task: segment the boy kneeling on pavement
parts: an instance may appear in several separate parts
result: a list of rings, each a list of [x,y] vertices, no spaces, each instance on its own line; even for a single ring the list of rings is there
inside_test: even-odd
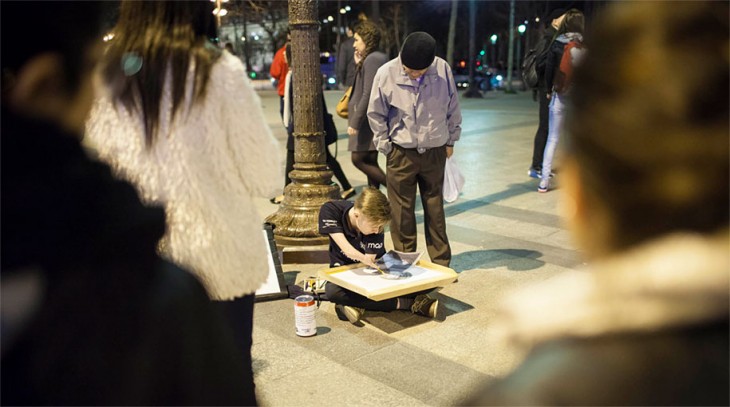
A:
[[[365,188],[353,202],[343,200],[326,202],[321,208],[319,216],[319,233],[330,237],[329,256],[331,268],[360,262],[367,266],[378,269],[374,261],[386,253],[384,246],[384,227],[391,219],[390,205],[384,194],[375,188]],[[328,281],[325,288],[328,299],[335,304],[336,313],[340,320],[346,320],[354,324],[359,322],[365,310],[382,311],[409,310],[413,313],[431,318],[435,317],[438,304],[438,300],[430,298],[422,292],[413,293],[405,296],[379,301],[375,301]]]

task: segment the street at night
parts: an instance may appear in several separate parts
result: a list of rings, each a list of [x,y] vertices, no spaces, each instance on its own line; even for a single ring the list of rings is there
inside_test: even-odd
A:
[[[463,193],[455,203],[446,204],[447,228],[453,252],[452,266],[459,274],[459,280],[439,291],[441,313],[434,321],[397,310],[391,313],[366,311],[362,328],[337,319],[332,303],[324,302],[316,315],[318,335],[305,339],[295,335],[293,301],[287,299],[258,303],[255,307],[253,356],[258,395],[262,404],[271,406],[362,405],[451,405],[462,399],[482,381],[509,371],[517,360],[514,351],[501,347],[490,338],[490,330],[496,307],[503,295],[511,289],[547,278],[559,272],[579,267],[581,262],[558,215],[559,188],[546,194],[537,193],[537,180],[527,177],[537,119],[537,105],[528,91],[509,96],[500,92],[487,92],[484,99],[460,99],[464,120],[461,140],[456,144],[454,155],[466,179]],[[259,91],[271,129],[283,145],[287,137],[278,114],[278,98],[273,90]],[[339,141],[337,159],[357,190],[366,185],[365,178],[351,163],[344,136]],[[328,266],[322,264],[284,264],[286,281],[293,283],[300,271],[308,275]],[[273,212],[278,208],[261,197],[256,206],[264,215]],[[328,90],[325,94],[328,106],[334,106],[342,93]],[[419,249],[424,250],[422,214],[419,203]],[[341,133],[345,127],[345,120],[335,118]],[[393,248],[386,231],[386,248]]]

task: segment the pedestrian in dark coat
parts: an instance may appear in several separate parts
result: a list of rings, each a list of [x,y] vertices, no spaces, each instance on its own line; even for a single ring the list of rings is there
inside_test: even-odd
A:
[[[353,85],[355,79],[356,69],[356,64],[354,60],[354,50],[353,46],[354,42],[354,30],[353,26],[348,26],[346,30],[346,38],[342,40],[338,47],[338,51],[336,61],[336,74],[338,83],[341,90],[345,90],[349,87]]]
[[[348,131],[349,139],[348,150],[350,151],[353,164],[367,176],[369,186],[378,188],[382,185],[386,185],[386,177],[385,173],[378,164],[378,153],[373,142],[373,133],[367,118],[368,106],[373,85],[373,80],[379,68],[387,62],[387,56],[382,52],[378,50],[380,44],[381,34],[380,29],[374,24],[368,21],[364,21],[357,25],[354,37],[355,59],[357,63],[356,76],[352,94],[348,104]]]
[[[539,122],[534,141],[532,163],[528,171],[528,175],[533,178],[540,178],[544,151],[547,140],[549,120],[549,101],[546,95],[552,90],[547,87],[545,73],[546,52],[555,38],[565,13],[565,9],[556,9],[551,12],[547,18],[549,24],[546,28],[536,47],[540,56],[537,61],[538,69],[538,77],[537,100],[539,104]]]

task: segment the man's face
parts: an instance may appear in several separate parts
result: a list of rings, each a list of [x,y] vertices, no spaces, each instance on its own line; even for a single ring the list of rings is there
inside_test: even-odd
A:
[[[409,68],[404,65],[403,64],[403,69],[406,74],[409,78],[413,80],[417,80],[419,78],[424,75],[428,68],[425,68],[420,70],[416,70]]]
[[[552,21],[551,25],[556,29],[558,29],[560,26],[562,22],[565,17],[565,14],[562,15]]]

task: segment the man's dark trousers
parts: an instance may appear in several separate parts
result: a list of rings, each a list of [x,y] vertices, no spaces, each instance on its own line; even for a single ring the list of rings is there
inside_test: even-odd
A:
[[[417,238],[415,208],[417,186],[420,193],[424,212],[424,226],[427,249],[432,262],[445,266],[450,265],[451,251],[447,235],[443,202],[443,186],[446,151],[446,146],[429,149],[420,155],[416,149],[406,149],[393,143],[393,148],[387,157],[387,187],[392,213],[390,231],[395,251],[414,252],[417,248]]]

